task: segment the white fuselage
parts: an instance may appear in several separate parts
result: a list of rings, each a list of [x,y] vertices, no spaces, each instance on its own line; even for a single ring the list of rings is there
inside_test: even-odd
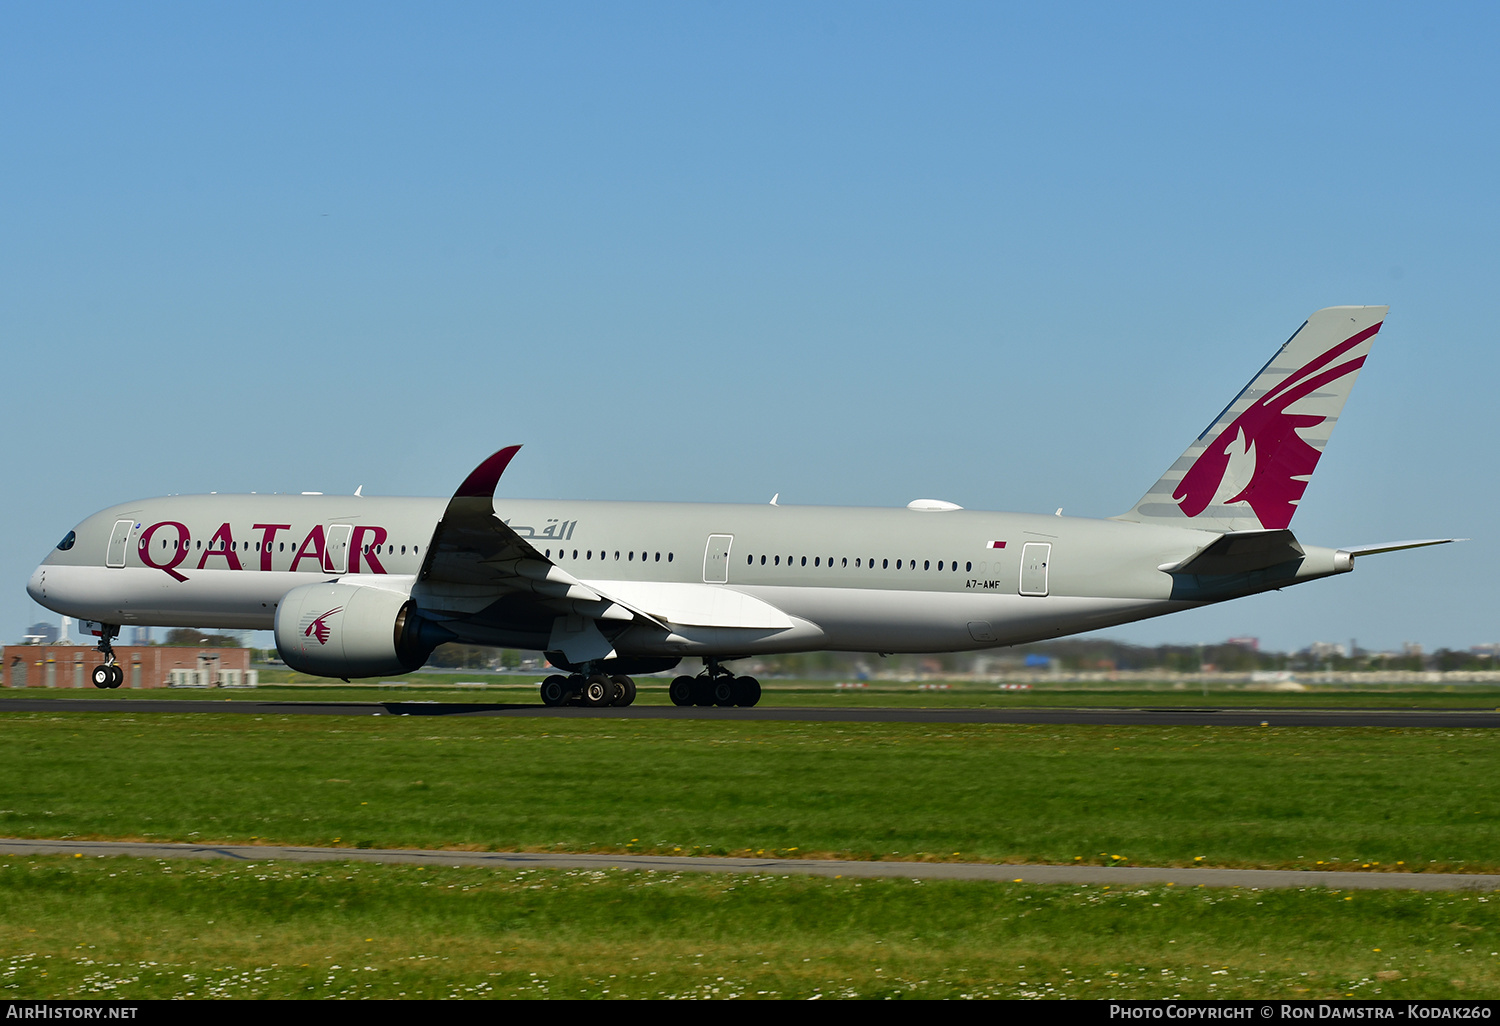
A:
[[[657,623],[629,623],[612,641],[621,656],[729,655],[816,650],[947,652],[1007,645],[1091,630],[1320,577],[1346,569],[1332,550],[1310,548],[1298,564],[1215,579],[1177,576],[1160,569],[1187,558],[1217,537],[1211,532],[1128,522],[967,511],[496,499],[496,516],[571,577],[654,616]],[[28,582],[32,598],[56,612],[107,624],[270,629],[282,597],[299,585],[330,580],[406,592],[465,642],[543,649],[549,624],[509,608],[484,588],[429,585],[418,577],[445,503],[441,499],[213,494],[152,499],[105,509],[76,527],[70,547],[52,552]]]

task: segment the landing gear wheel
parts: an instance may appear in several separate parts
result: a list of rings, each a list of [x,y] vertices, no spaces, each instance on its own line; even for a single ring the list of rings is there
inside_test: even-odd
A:
[[[119,667],[111,642],[119,633],[119,625],[99,623],[97,633],[100,639],[96,649],[104,657],[104,663],[92,670],[91,680],[96,688],[117,688],[124,682],[123,669]]]
[[[713,679],[706,676],[700,676],[692,679],[692,701],[695,706],[710,706],[714,704]]]
[[[567,700],[569,695],[568,678],[561,675],[551,675],[540,684],[540,695],[544,705],[551,707],[562,706]]]
[[[675,706],[688,706],[693,704],[693,694],[694,678],[690,676],[680,676],[673,679],[669,687],[669,696]]]
[[[616,688],[615,698],[612,704],[618,707],[624,707],[632,704],[636,696],[636,686],[631,678],[623,675],[619,675],[612,678]]]
[[[713,679],[712,688],[712,699],[714,705],[722,707],[735,705],[735,696],[734,677],[725,675]]]
[[[614,681],[608,676],[601,674],[595,674],[586,679],[583,689],[583,703],[590,707],[602,707],[610,705],[614,700],[616,688]]]
[[[757,704],[761,696],[761,686],[756,678],[749,676],[738,676],[733,679],[734,699],[734,705],[742,707],[752,707]]]

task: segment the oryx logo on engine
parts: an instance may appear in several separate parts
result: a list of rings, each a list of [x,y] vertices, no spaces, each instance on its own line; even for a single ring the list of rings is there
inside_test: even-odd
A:
[[[318,616],[305,618],[301,625],[303,637],[315,637],[320,645],[327,645],[331,632],[331,626],[326,622],[328,618],[342,611],[343,607],[339,606],[329,610]]]

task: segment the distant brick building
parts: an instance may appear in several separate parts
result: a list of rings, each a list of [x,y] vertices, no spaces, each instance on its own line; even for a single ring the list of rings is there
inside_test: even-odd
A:
[[[114,646],[114,652],[125,673],[124,688],[160,688],[175,682],[181,685],[210,687],[246,683],[251,651],[243,648],[215,648],[184,646]],[[33,687],[92,688],[90,675],[94,667],[104,661],[102,655],[92,647],[84,645],[20,645],[3,647],[3,686],[10,688]]]

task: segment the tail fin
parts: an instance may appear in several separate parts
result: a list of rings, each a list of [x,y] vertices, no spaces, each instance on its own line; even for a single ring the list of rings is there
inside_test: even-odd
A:
[[[1287,528],[1388,309],[1384,306],[1329,307],[1313,314],[1130,511],[1116,519],[1219,531],[1276,530]]]

